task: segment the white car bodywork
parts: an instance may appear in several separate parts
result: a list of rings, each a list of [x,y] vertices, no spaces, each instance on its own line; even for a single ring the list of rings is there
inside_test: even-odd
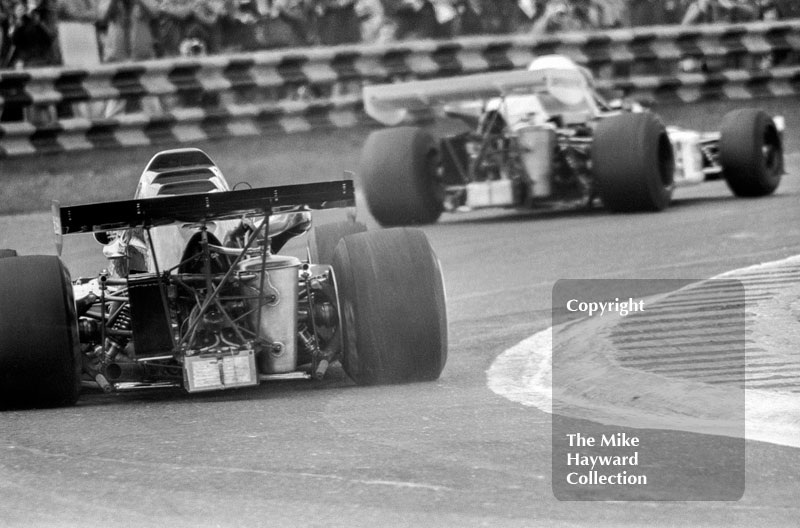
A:
[[[533,60],[527,70],[485,73],[449,78],[370,86],[364,87],[364,105],[368,114],[385,125],[396,126],[414,114],[443,110],[446,115],[463,117],[469,115],[483,124],[495,114],[500,115],[512,134],[530,125],[557,128],[551,121],[552,116],[559,115],[565,124],[580,124],[623,112],[622,102],[608,103],[596,92],[591,72],[568,58],[560,55],[546,55]],[[700,132],[668,125],[667,131],[674,149],[675,159],[674,185],[679,186],[703,182],[710,174],[718,174],[719,170],[704,168],[701,149],[720,140],[719,132]],[[627,111],[644,112],[644,107],[632,101]],[[779,133],[784,130],[784,120],[777,116],[774,120]]]
[[[559,55],[548,55],[536,59],[529,65],[528,71],[542,73],[546,80],[546,89],[535,94],[513,95],[490,99],[482,110],[485,117],[491,112],[498,112],[512,131],[527,125],[545,126],[553,114],[568,115],[570,119],[580,123],[616,113],[620,110],[603,110],[609,105],[594,91],[594,81],[590,71],[578,65],[570,59]],[[720,134],[702,134],[695,131],[669,126],[667,131],[674,149],[675,163],[674,181],[676,186],[699,183],[707,177],[703,170],[701,147],[704,140],[717,140]],[[631,107],[632,112],[643,112],[644,108],[634,103]]]
[[[201,192],[222,192],[230,190],[230,186],[219,169],[199,149],[178,149],[160,152],[149,161],[141,176],[134,195],[134,199],[151,198]],[[130,259],[130,269],[152,272],[174,269],[180,264],[185,249],[190,240],[198,231],[194,224],[157,226],[149,230],[150,241],[142,230],[137,229],[109,232],[108,242],[102,239],[104,256],[111,261],[110,270],[114,275],[116,259]],[[224,240],[225,235],[238,225],[238,221],[225,220],[220,222],[208,222],[208,232],[220,241]]]
[[[190,165],[173,170],[157,169],[160,160],[189,152],[186,148],[161,152],[153,157],[143,171],[134,196],[135,199],[170,196],[192,192],[224,192],[230,190],[230,186],[218,167],[209,160],[207,164]],[[181,261],[185,249],[191,238],[198,233],[197,226],[193,224],[159,226],[150,230],[155,260],[148,250],[147,270],[154,272],[156,261],[160,270],[175,268]],[[223,243],[225,236],[239,225],[239,221],[225,220],[207,223],[208,233]]]
[[[230,191],[231,187],[218,167],[200,149],[184,148],[160,152],[152,158],[143,171],[134,196],[135,199],[153,198],[194,193],[213,193]],[[103,253],[112,263],[118,258],[130,258],[130,268],[152,273],[169,270],[174,273],[185,257],[184,253],[192,238],[199,236],[199,225],[191,223],[154,227],[149,230],[149,236],[140,229],[125,230],[113,232],[110,240],[104,244]],[[310,224],[311,212],[294,212],[269,216],[268,237],[277,235],[298,224]],[[231,234],[242,228],[242,220],[223,220],[205,223],[211,244],[224,244]]]

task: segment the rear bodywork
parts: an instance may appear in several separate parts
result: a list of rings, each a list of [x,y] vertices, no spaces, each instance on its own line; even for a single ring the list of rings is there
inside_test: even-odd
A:
[[[133,200],[53,208],[56,236],[93,232],[109,261],[108,270],[91,279],[78,279],[74,284],[82,357],[82,383],[111,391],[143,387],[178,386],[192,392],[250,386],[269,379],[321,377],[343,348],[335,280],[331,267],[276,254],[288,239],[309,230],[311,210],[354,206],[353,182],[348,180],[231,191],[219,169],[198,149],[182,149],[160,153],[146,167]]]

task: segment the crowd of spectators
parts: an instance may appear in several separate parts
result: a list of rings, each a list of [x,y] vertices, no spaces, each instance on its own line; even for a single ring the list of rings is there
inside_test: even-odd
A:
[[[800,2],[793,0],[0,0],[0,68],[22,68],[52,65],[84,65],[88,61],[108,62],[304,46],[361,43],[382,43],[411,39],[439,39],[481,34],[523,34],[666,24],[696,24],[800,17]]]

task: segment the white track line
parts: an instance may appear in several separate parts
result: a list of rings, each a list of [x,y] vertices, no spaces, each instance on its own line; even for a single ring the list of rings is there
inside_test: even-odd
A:
[[[608,390],[580,391],[574,386],[558,392],[554,400],[552,386],[552,366],[553,332],[568,332],[569,328],[546,328],[502,353],[487,371],[487,384],[492,391],[512,401],[550,413],[554,407],[559,414],[615,425],[677,430],[741,437],[741,424],[737,417],[720,412],[715,414],[713,403],[732,397],[741,397],[741,389],[727,386],[718,387],[698,382],[664,377],[654,373],[620,368],[598,350],[587,353],[592,347],[582,348],[572,371],[587,378],[584,382],[605,385]],[[782,392],[778,390],[760,390],[748,386],[745,392],[746,438],[781,445],[800,447],[800,392]],[[770,304],[766,303],[759,311],[764,310],[775,333],[784,333],[788,335],[773,335],[776,347],[791,345],[800,350],[800,322],[794,320],[792,326],[786,326],[785,314],[770,313]],[[741,279],[746,283],[748,277],[764,273],[779,273],[787,268],[800,270],[800,255],[782,260],[732,271],[713,278]],[[636,405],[631,404],[631,394],[635,394]],[[585,327],[589,322],[576,323]]]

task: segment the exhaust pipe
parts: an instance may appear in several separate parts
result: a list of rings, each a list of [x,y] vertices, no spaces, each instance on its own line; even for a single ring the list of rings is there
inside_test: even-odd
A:
[[[126,381],[137,382],[143,381],[145,376],[145,367],[143,364],[130,362],[125,362],[123,363],[112,363],[105,367],[105,374],[108,380],[112,382]]]

